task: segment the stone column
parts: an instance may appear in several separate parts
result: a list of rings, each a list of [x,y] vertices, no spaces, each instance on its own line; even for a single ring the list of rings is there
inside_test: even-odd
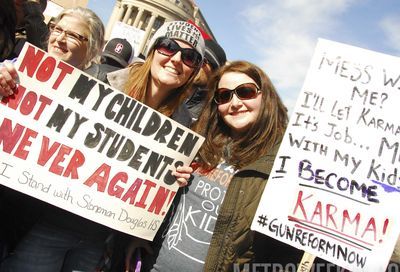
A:
[[[121,4],[121,1],[119,0],[118,2],[117,0],[113,10],[113,11],[107,24],[106,32],[105,33],[105,39],[107,40],[111,34],[112,28],[114,25],[116,21],[120,20],[121,17],[124,10]]]
[[[129,5],[126,12],[124,17],[122,21],[123,23],[127,23],[127,22],[131,15],[133,8],[133,6],[131,5]]]
[[[156,15],[152,13],[152,14],[146,29],[145,32],[144,36],[139,48],[139,52],[144,53],[143,51],[146,44],[149,38],[151,32],[153,28],[154,23],[157,16]]]
[[[135,20],[133,24],[134,27],[138,27],[138,25],[143,14],[144,10],[144,9],[139,7],[138,10],[138,12],[136,16]]]
[[[133,26],[134,19],[138,12],[136,7],[134,7],[129,18],[126,23],[127,24],[131,26]]]

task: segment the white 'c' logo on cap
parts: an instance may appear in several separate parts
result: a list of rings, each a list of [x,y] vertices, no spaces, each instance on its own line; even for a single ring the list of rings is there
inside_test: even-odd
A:
[[[122,45],[124,44],[118,43],[115,48],[114,51],[119,54],[120,52],[121,54],[121,50],[122,51],[124,46]]]

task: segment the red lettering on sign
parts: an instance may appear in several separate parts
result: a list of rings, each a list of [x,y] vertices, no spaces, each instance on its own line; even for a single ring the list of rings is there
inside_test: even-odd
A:
[[[37,163],[38,165],[45,166],[49,162],[51,158],[55,155],[55,156],[49,168],[49,171],[55,174],[73,179],[79,179],[78,168],[82,166],[85,162],[85,158],[82,152],[78,150],[75,150],[66,167],[61,164],[66,160],[73,149],[71,147],[55,142],[50,145],[50,141],[48,137],[43,136],[41,148],[38,158]]]
[[[41,82],[47,82],[53,75],[56,68],[59,68],[59,73],[52,87],[55,90],[57,90],[59,86],[65,78],[67,74],[71,74],[75,68],[58,60],[51,56],[47,56],[43,61],[44,56],[44,52],[30,45],[29,45],[19,67],[18,71],[23,72],[26,70],[26,74],[30,77],[33,78],[36,72],[36,79]]]
[[[36,138],[37,134],[38,133],[17,123],[14,128],[10,119],[4,118],[4,119],[0,127],[0,142],[3,146],[3,151],[9,154],[13,151],[16,146],[17,147],[14,153],[14,156],[25,160],[30,152],[24,148],[31,146],[32,142],[31,143],[30,138]]]

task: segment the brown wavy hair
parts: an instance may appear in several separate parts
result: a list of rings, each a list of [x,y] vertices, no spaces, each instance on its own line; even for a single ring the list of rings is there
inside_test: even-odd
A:
[[[262,156],[267,154],[275,145],[279,144],[284,134],[288,121],[287,111],[269,77],[258,66],[246,61],[234,61],[218,69],[211,79],[208,86],[209,92],[206,105],[199,119],[194,126],[193,129],[205,137],[205,141],[199,152],[199,162],[202,167],[206,169],[210,169],[214,168],[223,160],[239,169],[255,161]],[[252,127],[239,139],[232,139],[230,129],[225,123],[218,113],[217,105],[213,100],[214,94],[218,87],[219,82],[222,76],[229,72],[235,72],[245,74],[254,80],[260,88],[262,95],[262,100],[260,113]]]
[[[155,52],[154,47],[150,52],[146,59],[144,63],[138,62],[130,66],[129,78],[126,83],[124,89],[125,89],[125,93],[137,100],[144,103],[147,90],[147,86],[151,79],[151,64],[153,60]],[[172,91],[169,95],[163,102],[160,107],[156,110],[163,114],[167,116],[171,116],[175,111],[184,101],[187,98],[188,94],[186,91],[190,88],[196,75],[199,70],[197,67],[189,78],[186,83]]]

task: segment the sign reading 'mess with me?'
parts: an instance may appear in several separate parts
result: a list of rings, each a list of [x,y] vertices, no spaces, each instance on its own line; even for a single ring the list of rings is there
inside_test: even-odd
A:
[[[253,229],[312,254],[320,257],[352,271],[385,271],[400,230],[400,212],[397,208],[400,204],[400,152],[399,148],[400,122],[398,111],[400,99],[400,58],[394,57],[343,44],[320,39],[318,43],[301,92],[294,110],[252,225]]]

